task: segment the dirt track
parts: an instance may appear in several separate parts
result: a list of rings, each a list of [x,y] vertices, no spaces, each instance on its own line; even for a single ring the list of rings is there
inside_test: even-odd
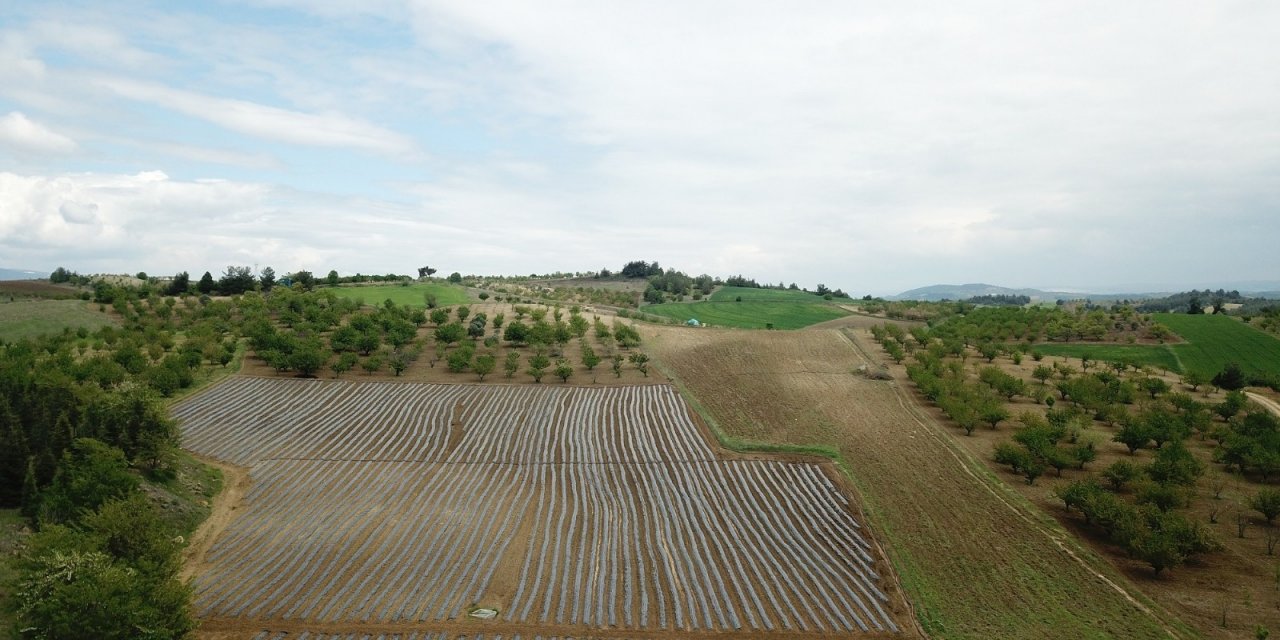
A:
[[[660,361],[699,401],[724,430],[742,439],[801,444],[837,444],[852,473],[878,535],[889,549],[927,631],[950,636],[996,637],[1071,637],[1086,633],[1130,638],[1182,636],[1178,629],[1164,625],[1167,615],[1132,589],[1107,565],[950,442],[950,436],[924,412],[896,382],[871,381],[851,373],[866,360],[865,347],[834,330],[753,333],[653,328],[647,342]]]
[[[1246,392],[1248,398],[1259,404],[1276,415],[1280,417],[1280,404],[1269,398],[1258,393],[1250,392]]]
[[[223,473],[223,489],[212,501],[210,514],[194,533],[183,554],[183,568],[180,574],[180,579],[188,581],[204,569],[204,558],[214,541],[232,520],[250,484],[250,477],[247,469],[204,456],[196,455],[198,459],[205,464],[218,468]]]

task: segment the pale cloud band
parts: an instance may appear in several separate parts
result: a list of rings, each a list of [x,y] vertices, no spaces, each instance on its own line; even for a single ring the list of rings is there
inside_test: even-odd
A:
[[[27,118],[23,113],[15,111],[0,118],[0,144],[13,148],[20,152],[47,154],[68,154],[77,150],[78,146],[75,141]]]
[[[56,2],[0,11],[0,96],[0,170],[6,171],[0,216],[8,268],[99,267],[108,264],[159,271],[271,261],[276,267],[404,272],[424,261],[474,273],[593,269],[643,257],[685,269],[885,294],[942,280],[992,281],[1013,286],[1093,286],[1133,281],[1196,282],[1279,273],[1273,207],[1280,199],[1279,5],[1178,2],[1093,3],[585,2],[373,2],[266,0],[239,3],[222,13],[175,10],[166,16],[126,1],[110,12]],[[201,246],[193,253],[168,248],[184,242]]]

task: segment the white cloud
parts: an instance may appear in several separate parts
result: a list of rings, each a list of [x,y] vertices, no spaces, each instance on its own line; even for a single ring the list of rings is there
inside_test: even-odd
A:
[[[23,113],[15,111],[0,118],[0,143],[23,152],[32,152],[44,154],[67,154],[75,151],[78,147],[75,141],[27,118]]]
[[[166,63],[163,57],[149,52],[130,43],[126,37],[117,30],[98,24],[93,24],[73,18],[54,20],[41,20],[24,28],[24,36],[43,47],[74,53],[93,65],[105,65],[121,68],[142,68],[162,66]]]
[[[294,111],[243,100],[219,98],[171,88],[159,84],[120,79],[102,79],[99,84],[128,99],[151,103],[202,119],[241,133],[269,140],[311,146],[351,148],[396,155],[408,155],[415,151],[416,146],[412,140],[398,133],[340,113],[325,113],[317,114]]]

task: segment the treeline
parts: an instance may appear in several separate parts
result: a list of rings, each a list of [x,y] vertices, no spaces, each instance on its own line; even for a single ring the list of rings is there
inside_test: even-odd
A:
[[[968,435],[981,425],[995,430],[1005,423],[1015,426],[1010,438],[994,446],[993,461],[1010,469],[1030,485],[1051,469],[1061,478],[1069,470],[1078,477],[1054,490],[1069,510],[1077,511],[1126,553],[1149,564],[1157,574],[1196,555],[1216,550],[1221,546],[1184,512],[1196,495],[1195,488],[1208,467],[1187,446],[1192,437],[1212,444],[1212,459],[1226,470],[1265,484],[1280,479],[1280,418],[1250,403],[1241,391],[1229,391],[1219,403],[1201,402],[1144,369],[1118,363],[1099,364],[1086,359],[1078,369],[1060,362],[1035,365],[1029,382],[996,366],[966,367],[966,359],[975,355],[990,361],[1003,356],[1020,363],[1025,345],[986,351],[981,344],[968,346],[953,333],[919,326],[908,331],[888,323],[871,329],[874,337],[895,361],[908,361],[906,372],[918,389]],[[1265,487],[1248,498],[1248,505],[1269,523],[1280,514],[1280,492]],[[1123,445],[1134,459],[1121,459],[1100,470],[1091,470],[1102,437]],[[1042,407],[1012,415],[1008,403],[1023,397]],[[1210,382],[1190,373],[1181,380],[1191,392]],[[1213,382],[1225,388],[1236,384],[1226,371]],[[1147,463],[1134,462],[1143,451],[1153,452]]]
[[[70,284],[83,286],[91,283],[93,279],[62,267],[57,267],[51,274],[49,279],[52,284]]]
[[[663,269],[657,261],[649,262],[639,260],[626,263],[619,273],[623,278],[648,278],[648,284],[642,298],[646,304],[655,304],[670,301],[681,302],[688,296],[697,301],[708,295],[718,286],[804,291],[830,300],[834,298],[849,298],[848,294],[839,289],[832,290],[820,283],[815,291],[811,292],[793,283],[786,285],[782,283],[775,285],[763,284],[739,274],[722,279],[705,274],[692,276],[674,269]],[[599,272],[598,277],[607,277],[612,274],[606,269]]]
[[[194,384],[204,368],[225,366],[234,358],[236,347],[235,319],[228,303],[162,297],[154,290],[113,285],[111,304],[124,326],[74,331],[0,344],[0,505],[20,508],[36,530],[14,563],[18,578],[12,590],[13,608],[24,637],[132,637],[183,638],[194,628],[187,589],[178,579],[180,540],[194,525],[188,512],[162,515],[147,492],[167,492],[160,488],[176,482],[178,431],[159,398]]]
[[[1136,309],[1143,313],[1168,312],[1179,312],[1197,314],[1204,313],[1206,307],[1211,308],[1210,313],[1226,313],[1225,304],[1265,303],[1265,301],[1244,296],[1237,290],[1227,291],[1221,288],[1217,290],[1194,290],[1177,293],[1161,298],[1143,300],[1136,305]]]
[[[988,294],[967,298],[964,302],[976,305],[1001,306],[1022,306],[1030,304],[1031,298],[1025,295],[997,294]]]
[[[255,276],[250,267],[231,265],[218,277],[207,271],[193,283],[189,272],[180,272],[169,278],[154,278],[141,271],[134,277],[141,282],[137,287],[116,283],[107,278],[83,276],[59,266],[50,276],[50,283],[61,284],[65,283],[93,287],[92,299],[110,304],[119,292],[131,289],[136,297],[146,297],[152,293],[171,296],[194,294],[232,296],[251,291],[269,291],[278,284],[289,286],[296,285],[304,290],[310,290],[318,286],[335,286],[347,284],[398,282],[405,283],[412,281],[412,276],[392,273],[385,274],[340,276],[336,270],[332,270],[322,279],[306,269],[278,276],[272,267],[265,267]],[[449,282],[460,282],[463,277],[455,272],[449,276]]]

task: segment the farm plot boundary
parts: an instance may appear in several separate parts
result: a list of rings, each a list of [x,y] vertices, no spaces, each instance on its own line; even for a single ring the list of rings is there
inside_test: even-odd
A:
[[[672,379],[687,387],[715,423],[735,441],[801,448],[833,448],[851,470],[850,482],[911,597],[920,624],[930,636],[955,638],[1102,637],[1152,638],[1193,637],[1197,635],[1135,589],[1086,548],[1060,542],[1051,519],[1020,500],[977,462],[957,453],[929,416],[920,414],[910,396],[894,382],[873,381],[852,373],[864,360],[861,344],[850,345],[841,331],[759,332],[693,331],[648,326],[646,341],[659,365],[670,368]]]
[[[250,467],[254,480],[237,517],[211,545],[195,584],[197,613],[212,625],[263,623],[260,629],[354,622],[377,625],[459,620],[475,605],[497,608],[503,621],[539,628],[705,632],[773,632],[781,636],[896,633],[906,605],[885,594],[887,564],[862,530],[853,507],[820,465],[753,459],[726,459],[712,450],[675,391],[664,385],[605,389],[305,381],[235,378],[175,408],[192,451]]]

